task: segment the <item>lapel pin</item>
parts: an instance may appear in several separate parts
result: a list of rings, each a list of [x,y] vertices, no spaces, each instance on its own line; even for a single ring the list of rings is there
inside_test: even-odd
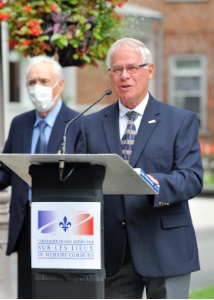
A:
[[[150,124],[155,123],[157,121],[155,120],[151,120],[147,122]]]

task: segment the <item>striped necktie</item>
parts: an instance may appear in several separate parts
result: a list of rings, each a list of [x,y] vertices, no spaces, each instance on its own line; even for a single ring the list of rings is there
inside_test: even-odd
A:
[[[138,113],[134,111],[131,111],[126,114],[128,117],[129,118],[126,130],[123,137],[121,141],[122,151],[122,156],[124,160],[128,163],[129,163],[133,148],[136,134],[136,128],[134,123],[138,115]]]
[[[40,131],[40,133],[36,147],[35,153],[47,153],[47,145],[46,140],[45,133],[44,133],[46,125],[47,125],[45,121],[43,120],[38,123],[38,124]]]

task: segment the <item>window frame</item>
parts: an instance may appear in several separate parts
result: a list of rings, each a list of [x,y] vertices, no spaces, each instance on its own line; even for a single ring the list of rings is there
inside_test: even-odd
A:
[[[194,54],[196,55],[188,54],[183,55],[174,55],[168,58],[168,103],[176,107],[175,102],[176,95],[184,95],[185,97],[185,92],[181,91],[175,91],[175,77],[200,77],[200,85],[198,93],[199,93],[200,101],[199,113],[195,113],[198,115],[200,122],[200,129],[199,133],[202,135],[206,135],[208,131],[207,126],[207,115],[206,111],[207,107],[207,86],[208,82],[207,73],[207,57],[202,54]],[[176,65],[177,61],[192,61],[197,59],[200,63],[201,68],[197,69],[190,70],[188,75],[184,69],[177,70]],[[194,96],[194,92],[188,90],[186,94],[188,96]]]

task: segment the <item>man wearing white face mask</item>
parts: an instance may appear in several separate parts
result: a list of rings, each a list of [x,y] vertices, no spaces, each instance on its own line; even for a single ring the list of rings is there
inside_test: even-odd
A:
[[[53,100],[52,96],[54,88],[58,85],[59,82],[56,82],[56,83],[53,87],[45,86],[38,84],[36,84],[32,86],[28,86],[28,90],[29,96],[37,111],[41,113],[42,112],[47,112],[53,105],[58,95],[55,96]]]
[[[4,148],[3,153],[35,153],[40,133],[39,122],[45,121],[44,135],[47,153],[56,153],[60,149],[63,135],[66,123],[79,114],[67,107],[62,101],[61,96],[64,86],[64,82],[62,68],[56,60],[52,58],[43,56],[36,56],[31,59],[27,72],[26,84],[29,96],[36,109],[22,114],[14,118],[11,124],[9,135]],[[32,298],[31,264],[30,247],[30,209],[31,191],[25,182],[18,176],[7,168],[4,164],[0,164],[0,191],[9,186],[12,186],[12,193],[10,209],[10,216],[8,246],[6,254],[9,255],[14,252],[18,252],[18,298],[25,299]],[[67,142],[67,153],[74,153],[75,149],[75,140],[79,126],[82,124],[81,117],[68,128],[69,139]]]

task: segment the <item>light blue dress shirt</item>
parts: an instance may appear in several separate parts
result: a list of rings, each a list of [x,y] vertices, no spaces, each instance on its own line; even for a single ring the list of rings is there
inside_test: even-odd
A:
[[[46,128],[44,134],[45,132],[46,143],[48,144],[52,130],[53,127],[59,112],[62,106],[62,99],[60,99],[57,104],[51,112],[44,118],[43,118],[39,115],[37,111],[36,112],[36,120],[35,120],[33,132],[32,137],[31,150],[31,154],[34,154],[39,137],[40,131],[38,124],[41,120],[44,120],[47,124]],[[32,199],[32,190],[29,186],[28,193],[28,200],[31,201]]]
[[[51,112],[44,118],[40,117],[40,116],[36,110],[36,119],[34,125],[33,133],[32,137],[31,152],[32,154],[35,153],[36,146],[39,138],[40,130],[38,124],[41,120],[44,120],[47,124],[46,128],[45,129],[45,133],[46,143],[48,144],[52,130],[53,127],[57,117],[62,105],[62,100],[60,99],[57,104]]]

